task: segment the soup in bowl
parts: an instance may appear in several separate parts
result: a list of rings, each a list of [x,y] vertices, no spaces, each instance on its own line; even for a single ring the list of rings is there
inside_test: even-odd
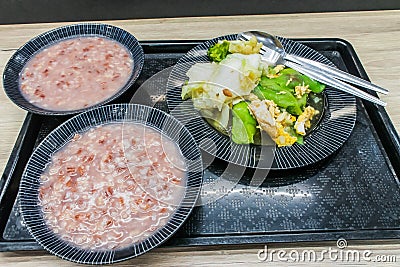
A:
[[[177,120],[162,111],[145,106],[129,104],[120,104],[101,107],[80,114],[67,121],[51,132],[35,150],[28,163],[21,181],[19,193],[22,217],[33,237],[46,249],[52,253],[75,262],[95,264],[100,263],[112,263],[137,256],[161,244],[175,232],[189,215],[195,203],[200,189],[202,177],[202,164],[200,151],[191,135]]]
[[[55,29],[40,35],[29,41],[14,53],[7,65],[3,73],[4,88],[9,98],[17,105],[31,112],[48,115],[60,115],[77,113],[112,101],[128,90],[140,74],[144,61],[143,50],[134,36],[122,29],[110,25],[100,24],[76,24]]]

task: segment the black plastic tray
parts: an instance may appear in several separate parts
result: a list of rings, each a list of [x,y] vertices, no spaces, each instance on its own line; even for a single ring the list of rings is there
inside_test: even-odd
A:
[[[282,242],[336,240],[340,237],[348,239],[391,239],[400,237],[400,184],[398,179],[400,172],[400,140],[385,110],[372,104],[357,100],[357,121],[351,136],[341,149],[325,160],[315,165],[289,171],[270,172],[258,188],[249,187],[249,180],[253,174],[253,170],[247,169],[235,188],[207,187],[200,196],[205,199],[211,193],[225,195],[216,201],[196,208],[182,228],[164,245],[169,246],[182,246]],[[0,251],[42,249],[32,238],[21,220],[17,197],[19,182],[26,163],[35,146],[53,129],[70,117],[50,117],[28,114],[23,125],[0,182]],[[142,43],[146,56],[143,72],[133,88],[115,102],[128,102],[139,85],[156,73],[172,65],[187,51],[200,41],[158,41]],[[352,46],[346,41],[339,39],[298,39],[298,41],[322,53],[340,68],[363,78],[368,78]],[[204,182],[209,183],[217,179],[225,171],[227,164],[220,160],[214,160],[205,171]]]

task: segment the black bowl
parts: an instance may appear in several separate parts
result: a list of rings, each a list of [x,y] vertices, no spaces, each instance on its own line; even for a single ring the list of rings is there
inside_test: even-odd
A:
[[[162,111],[147,106],[132,104],[115,104],[96,108],[77,115],[62,124],[49,134],[36,148],[28,162],[21,180],[19,194],[21,215],[30,233],[38,243],[51,253],[68,260],[79,263],[92,264],[103,264],[117,262],[138,256],[158,246],[168,239],[183,223],[189,215],[195,204],[201,188],[203,171],[201,153],[194,139],[186,128],[173,117]],[[76,133],[82,132],[92,127],[112,122],[137,122],[154,128],[169,137],[177,144],[185,159],[187,171],[186,189],[182,200],[167,224],[160,228],[154,233],[142,241],[121,249],[96,251],[80,248],[62,239],[47,226],[39,202],[40,177],[50,160],[53,153],[57,151],[73,138]]]
[[[111,25],[87,23],[70,25],[54,29],[44,33],[30,40],[15,52],[8,62],[4,70],[3,77],[3,86],[7,95],[15,104],[29,112],[46,115],[65,115],[78,113],[107,103],[115,99],[126,91],[136,80],[140,74],[144,63],[144,55],[143,50],[135,37],[127,31]],[[118,42],[127,48],[130,52],[134,61],[133,70],[129,79],[125,85],[112,96],[105,100],[82,109],[62,111],[56,111],[44,109],[36,106],[25,99],[19,88],[19,76],[25,65],[36,53],[45,47],[49,46],[61,40],[84,36],[94,36],[105,37]]]

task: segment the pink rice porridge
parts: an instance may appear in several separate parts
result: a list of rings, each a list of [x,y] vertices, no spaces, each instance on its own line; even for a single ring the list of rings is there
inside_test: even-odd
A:
[[[48,110],[61,111],[66,111],[80,109],[91,106],[107,99],[113,95],[123,87],[128,81],[133,69],[133,59],[131,54],[128,49],[119,43],[110,39],[99,37],[80,37],[61,41],[50,46],[42,50],[35,55],[28,62],[21,72],[19,83],[22,95],[31,103],[37,106]]]
[[[145,239],[166,224],[176,210],[185,193],[186,175],[184,158],[176,144],[171,140],[152,128],[136,123],[111,123],[89,129],[82,134],[78,134],[61,149],[52,155],[52,159],[42,175],[39,196],[39,203],[42,208],[45,220],[49,227],[64,240],[82,248],[94,250],[105,250],[122,248]]]

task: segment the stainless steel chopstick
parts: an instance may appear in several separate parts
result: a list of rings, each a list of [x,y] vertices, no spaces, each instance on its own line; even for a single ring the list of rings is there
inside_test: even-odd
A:
[[[265,61],[272,65],[282,64],[288,67],[290,67],[320,82],[361,98],[382,106],[386,106],[386,103],[378,98],[342,81],[344,79],[350,80],[347,75],[353,75],[340,71],[336,72],[336,68],[326,66],[324,69],[324,64],[314,65],[315,61],[308,60],[286,53],[283,48],[277,47],[280,49],[272,49],[263,44],[260,50],[260,53]],[[239,36],[239,40],[248,40],[251,38],[245,34],[241,33]],[[357,77],[359,79],[353,79],[359,84],[370,83]],[[380,91],[384,93],[388,92],[387,90],[380,87],[374,89],[374,91]],[[323,65],[323,67],[319,66]]]
[[[290,61],[286,61],[286,66],[296,70],[308,76],[313,79],[323,83],[331,86],[340,90],[356,96],[374,103],[382,106],[386,106],[386,103],[378,98],[371,95],[355,87],[344,82],[331,77],[325,74],[320,72],[316,72],[312,69],[307,68],[299,64]]]
[[[319,62],[308,59],[294,55],[290,54],[286,54],[284,57],[286,60],[294,62],[302,65],[308,68],[312,69],[316,72],[325,72],[330,75],[337,79],[351,83],[371,90],[385,94],[389,92],[388,90],[358,77],[338,69]]]

